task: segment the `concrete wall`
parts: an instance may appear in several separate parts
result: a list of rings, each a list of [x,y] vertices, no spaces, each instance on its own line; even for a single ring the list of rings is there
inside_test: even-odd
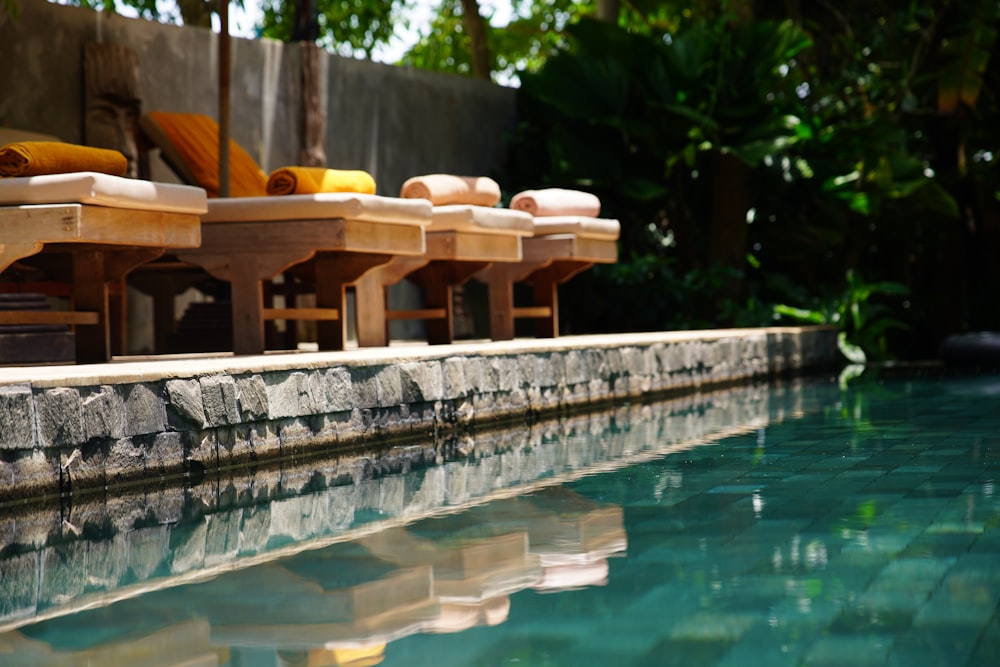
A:
[[[504,159],[504,138],[515,122],[515,90],[476,80],[324,55],[321,67],[327,72],[327,158],[330,167],[364,169],[375,175],[379,194],[396,195],[404,179],[419,173],[442,171],[475,174],[496,174]],[[60,6],[41,0],[19,0],[19,18],[0,12],[0,125],[50,134],[71,142],[82,142],[82,48],[89,41],[117,42],[133,48],[139,56],[143,110],[163,110],[217,114],[218,92],[217,36],[209,30],[165,25],[87,9]],[[267,170],[299,162],[300,47],[269,40],[232,39],[232,136]],[[152,174],[159,180],[176,180],[162,166]]]

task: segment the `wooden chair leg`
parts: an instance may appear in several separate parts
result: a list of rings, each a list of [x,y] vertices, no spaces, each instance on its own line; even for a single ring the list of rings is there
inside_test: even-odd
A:
[[[74,253],[73,260],[72,306],[75,310],[97,312],[98,322],[96,326],[77,326],[75,330],[76,348],[76,358],[78,363],[104,363],[110,359],[109,313],[108,293],[107,284],[102,280],[105,274],[104,265],[104,257],[101,252],[88,250]]]
[[[537,338],[554,338],[558,336],[559,327],[558,316],[558,283],[548,279],[537,279],[533,285],[534,306],[549,307],[551,314],[547,317],[540,317],[535,319],[534,330]]]
[[[380,269],[375,268],[363,275],[354,285],[355,301],[358,306],[355,310],[356,316],[357,341],[359,347],[379,347],[389,345],[386,314],[386,291],[382,278]]]
[[[128,340],[128,298],[127,285],[125,276],[113,281],[114,288],[109,295],[109,305],[110,355],[122,355],[126,352]]]
[[[429,309],[438,308],[444,309],[445,317],[427,320],[425,324],[428,344],[451,344],[454,339],[454,325],[453,288],[450,282],[439,272],[435,272],[434,276],[423,281],[425,307]]]
[[[316,307],[321,308],[337,308],[339,313],[339,320],[322,320],[317,322],[317,343],[320,350],[344,350],[347,339],[347,285],[342,276],[338,264],[342,259],[325,255],[320,255],[315,258],[315,267]]]
[[[487,284],[489,291],[490,325],[490,336],[493,341],[506,340],[512,340],[514,336],[514,307],[513,282],[506,267],[502,265],[494,265],[488,272]]]
[[[238,355],[247,355],[262,354],[265,349],[263,310],[263,286],[255,265],[251,262],[233,262],[231,284],[233,340],[233,352]]]

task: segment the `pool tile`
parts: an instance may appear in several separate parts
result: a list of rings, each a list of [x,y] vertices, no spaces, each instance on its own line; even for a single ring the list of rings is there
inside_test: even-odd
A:
[[[868,597],[868,603],[863,602],[847,607],[830,627],[831,631],[840,634],[857,634],[866,635],[872,633],[878,633],[886,635],[896,635],[909,631],[912,626],[914,614],[912,609],[916,604],[906,604],[900,605],[891,600],[889,604],[880,604]]]
[[[931,667],[968,667],[968,661],[975,651],[976,637],[971,633],[954,631],[954,629],[920,627],[919,631],[910,633],[904,637],[896,639],[886,663],[889,667],[911,667],[915,665]]]
[[[853,667],[885,666],[893,646],[892,638],[877,634],[862,637],[834,635],[819,639],[810,646],[805,656],[804,664],[814,667],[842,667],[847,664]]]
[[[903,554],[907,557],[957,557],[969,551],[978,537],[978,533],[970,532],[963,533],[957,532],[932,532],[928,530],[908,544]]]
[[[995,667],[1000,664],[1000,619],[994,617],[984,633],[979,639],[973,653],[965,667]]]
[[[691,665],[712,665],[728,650],[728,644],[719,641],[679,640],[666,640],[661,642],[654,647],[644,656],[628,664],[636,667],[691,667]]]
[[[808,641],[800,636],[784,632],[767,624],[766,620],[762,624],[749,629],[739,642],[732,645],[724,655],[715,663],[715,667],[792,667],[802,664],[802,657],[808,645]]]

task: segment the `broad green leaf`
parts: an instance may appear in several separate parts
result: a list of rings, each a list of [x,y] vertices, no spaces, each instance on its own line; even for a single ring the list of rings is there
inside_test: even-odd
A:
[[[962,15],[968,21],[958,26],[955,33],[943,39],[941,47],[941,59],[943,63],[938,73],[938,112],[945,114],[954,114],[961,103],[970,108],[975,106],[979,96],[992,49],[997,37],[997,31],[994,26],[998,15],[998,3],[994,0],[965,0],[964,7],[969,14]]]
[[[779,315],[790,317],[800,321],[816,324],[829,324],[827,316],[818,311],[794,307],[782,304],[776,304],[773,311]]]
[[[852,364],[865,364],[867,361],[867,356],[862,348],[848,341],[846,332],[840,331],[837,338],[838,348],[845,358]]]

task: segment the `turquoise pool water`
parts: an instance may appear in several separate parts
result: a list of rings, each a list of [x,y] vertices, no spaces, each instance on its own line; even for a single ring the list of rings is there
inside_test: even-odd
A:
[[[614,412],[553,426],[396,453],[391,458],[315,463],[289,471],[266,491],[246,481],[184,490],[172,511],[168,502],[103,512],[90,521],[76,509],[44,532],[5,527],[6,543],[0,558],[0,664],[203,665],[259,666],[296,665],[804,665],[997,666],[1000,654],[1000,377],[859,380],[845,390],[830,382],[754,388]]]

